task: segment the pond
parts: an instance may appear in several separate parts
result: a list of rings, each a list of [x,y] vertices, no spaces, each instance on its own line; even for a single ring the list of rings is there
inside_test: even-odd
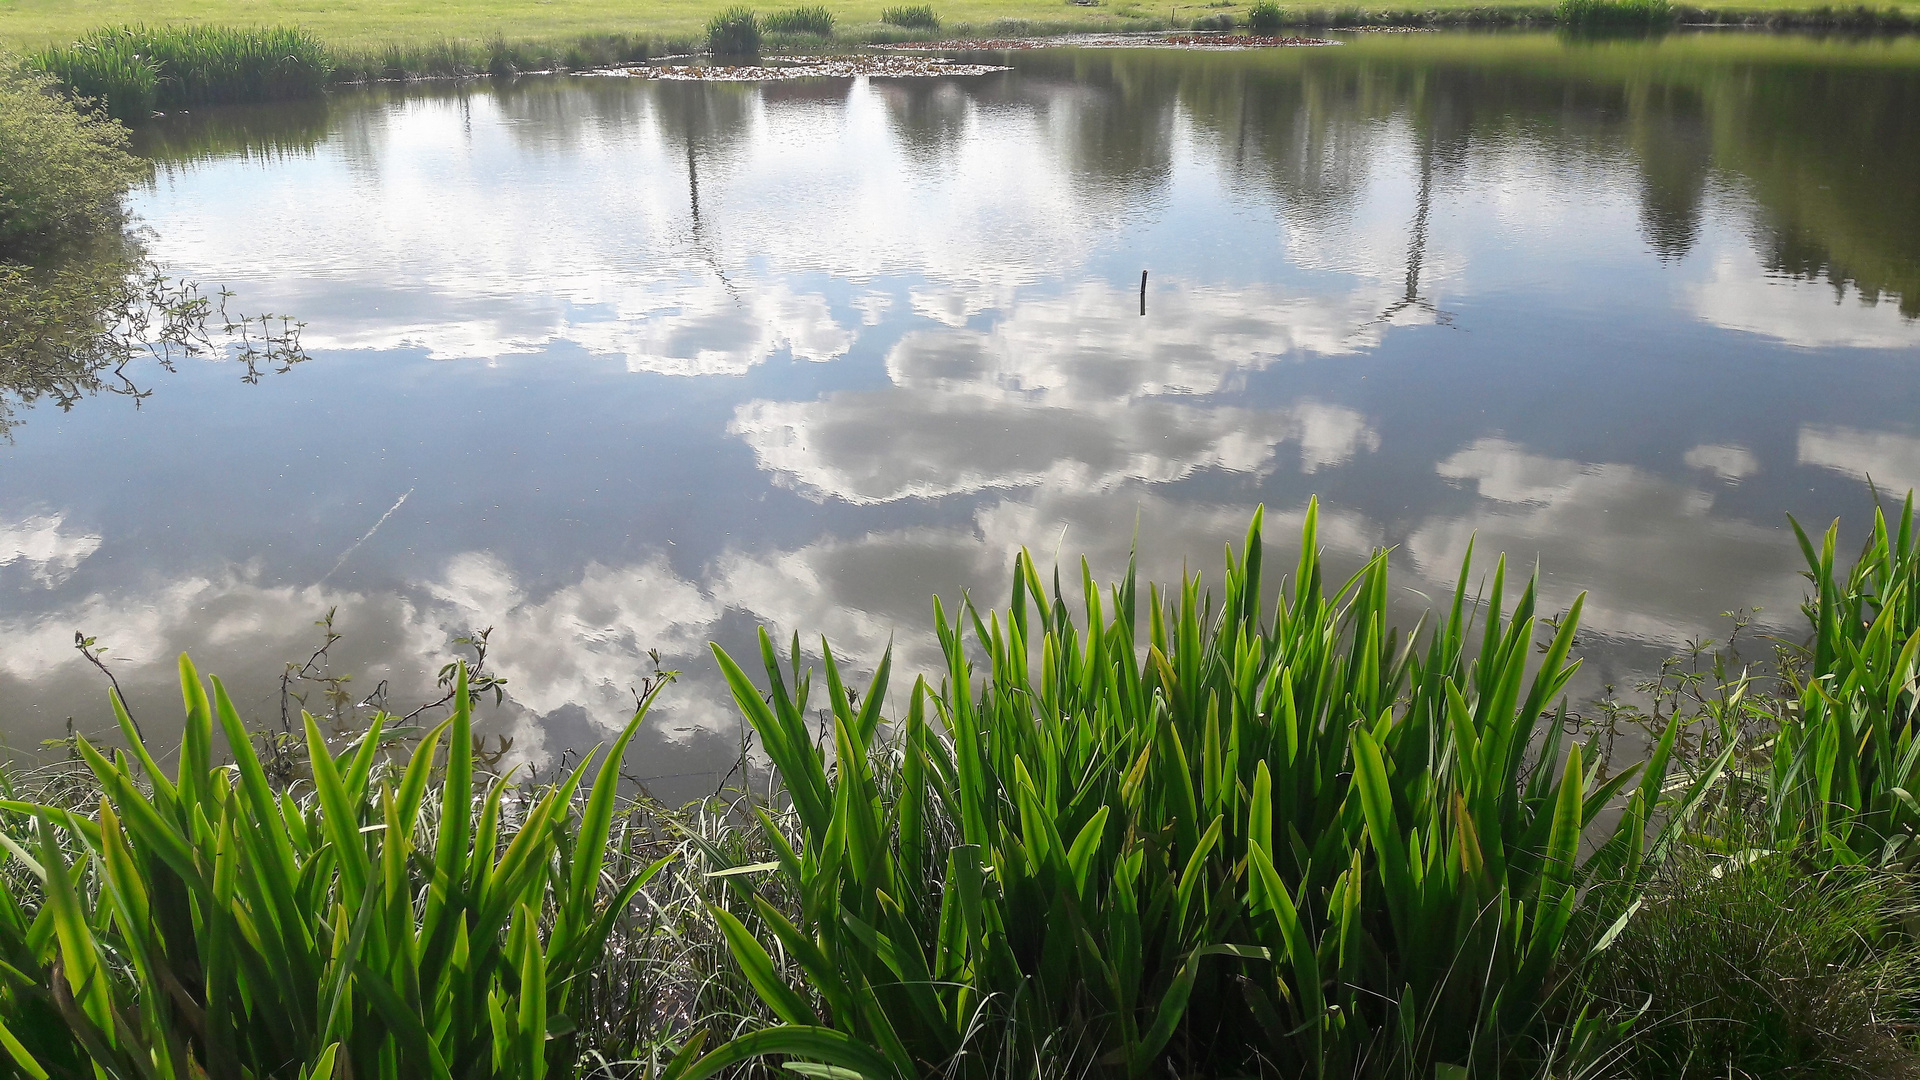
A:
[[[704,646],[748,649],[760,624],[870,664],[891,639],[907,671],[932,667],[930,595],[1002,603],[1015,550],[1114,576],[1138,535],[1143,576],[1219,575],[1222,548],[1265,503],[1271,566],[1288,560],[1310,495],[1336,563],[1390,544],[1410,619],[1453,581],[1468,543],[1539,568],[1548,611],[1587,591],[1581,694],[1628,687],[1691,640],[1725,637],[1728,612],[1758,608],[1751,633],[1799,632],[1800,559],[1785,515],[1860,538],[1872,495],[1920,484],[1920,41],[1709,33],[1598,42],[1537,34],[1346,34],[1335,48],[1227,51],[1084,48],[964,55],[1011,69],[967,77],[716,84],[583,76],[365,88],[309,103],[170,117],[140,134],[157,179],[135,199],[158,260],[244,308],[304,319],[307,361],[248,381],[231,361],[129,369],[148,394],[16,410],[0,453],[0,731],[12,747],[109,726],[102,677],[73,649],[76,630],[93,636],[150,726],[174,717],[173,657],[182,650],[227,679],[246,716],[278,724],[284,667],[315,652],[328,611],[342,637],[309,671],[353,674],[345,694],[405,708],[434,698],[434,674],[480,628],[509,697],[485,711],[516,757],[535,762],[601,742],[656,664],[685,674],[628,770],[671,797],[709,790],[737,754],[740,726]],[[317,711],[326,687],[296,679]]]

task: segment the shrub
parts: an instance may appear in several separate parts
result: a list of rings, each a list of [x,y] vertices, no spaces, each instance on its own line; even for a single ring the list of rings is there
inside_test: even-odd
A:
[[[831,11],[822,5],[811,5],[786,10],[768,16],[761,24],[767,32],[793,34],[803,33],[829,37],[833,34],[835,18]]]
[[[897,6],[887,8],[882,11],[882,23],[910,29],[938,30],[940,26],[940,19],[930,5]]]
[[[713,17],[708,24],[707,39],[709,48],[714,55],[728,57],[757,57],[761,43],[761,28],[754,10],[742,7],[733,7]]]
[[[18,419],[15,412],[44,400],[63,408],[97,392],[118,390],[133,395],[139,392],[111,374],[183,322],[171,317],[180,310],[178,292],[142,273],[146,256],[136,239],[116,230],[105,230],[64,242],[57,254],[35,253],[48,266],[0,261],[0,441],[9,438]]]
[[[1104,1065],[1129,1075],[1495,1076],[1518,1047],[1542,1036],[1539,1009],[1555,992],[1570,916],[1585,908],[1602,927],[1629,909],[1643,853],[1664,851],[1712,776],[1664,794],[1675,729],[1669,728],[1646,767],[1605,775],[1548,709],[1574,671],[1567,658],[1581,605],[1543,625],[1530,582],[1509,612],[1499,566],[1478,629],[1466,569],[1433,631],[1407,640],[1386,627],[1387,555],[1381,551],[1345,587],[1326,593],[1310,503],[1298,569],[1270,621],[1263,613],[1261,523],[1258,513],[1217,605],[1194,578],[1140,600],[1132,574],[1104,593],[1082,567],[1082,596],[1071,605],[1024,552],[1015,560],[1011,606],[985,618],[964,602],[954,621],[934,603],[946,673],[913,685],[895,743],[877,742],[891,666],[884,657],[857,710],[823,644],[832,747],[815,741],[809,681],[761,635],[766,691],[716,647],[724,674],[790,795],[797,836],[765,824],[780,857],[773,884],[805,899],[797,920],[754,898],[761,936],[721,915],[740,966],[787,1025],[719,1047],[693,1075],[762,1053],[790,1054],[863,1075],[986,1075],[991,1061],[1053,1062],[1048,1074],[1073,1075]],[[1587,833],[1617,794],[1626,796],[1613,825]],[[771,962],[775,952],[791,957],[797,988]],[[1551,638],[1529,673],[1540,628]]]
[[[58,93],[49,76],[21,69],[14,60],[0,53],[0,259],[20,256],[29,248],[42,247],[82,233],[120,227],[122,198],[131,184],[147,175],[147,167],[126,151],[127,131],[112,121],[80,111]]]
[[[126,26],[97,30],[69,46],[46,50],[33,56],[33,63],[56,77],[79,96],[97,100],[115,117],[140,120],[154,111],[214,104],[292,99],[318,95],[327,83],[333,66],[325,47],[310,32],[286,27],[252,29],[212,26],[166,27]]]
[[[1282,9],[1270,0],[1261,0],[1248,10],[1248,27],[1258,34],[1271,35],[1277,32],[1283,24],[1284,14]]]

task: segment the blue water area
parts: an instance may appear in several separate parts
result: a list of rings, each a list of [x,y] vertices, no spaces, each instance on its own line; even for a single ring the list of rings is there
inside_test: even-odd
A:
[[[436,674],[480,628],[510,696],[485,717],[531,763],[600,742],[655,665],[684,673],[632,770],[670,794],[697,794],[737,756],[740,727],[704,647],[749,648],[758,625],[870,664],[890,642],[908,671],[932,668],[931,595],[999,602],[1015,550],[1116,575],[1137,541],[1143,575],[1166,581],[1190,567],[1218,580],[1220,553],[1264,503],[1270,567],[1289,563],[1309,498],[1321,499],[1319,540],[1339,566],[1391,545],[1408,622],[1452,584],[1468,546],[1540,571],[1547,611],[1586,599],[1581,696],[1628,689],[1669,655],[1729,630],[1725,612],[1753,609],[1751,635],[1800,633],[1798,555],[1785,515],[1861,536],[1872,494],[1919,486],[1920,51],[1887,42],[1699,35],[1598,43],[1536,34],[1364,34],[1313,50],[1058,49],[985,56],[1011,70],[963,78],[676,85],[613,75],[343,91],[321,102],[180,116],[140,133],[157,175],[135,200],[154,257],[174,274],[231,291],[231,310],[299,318],[305,360],[246,381],[232,342],[167,366],[145,359],[63,411],[41,401],[10,410],[0,458],[0,732],[15,749],[108,721],[99,675],[72,648],[75,630],[99,637],[134,706],[165,726],[175,654],[189,650],[263,724],[290,706],[280,674],[319,648],[323,615],[344,636],[308,671],[354,676],[330,706],[314,679],[288,684],[342,720],[434,698]]]

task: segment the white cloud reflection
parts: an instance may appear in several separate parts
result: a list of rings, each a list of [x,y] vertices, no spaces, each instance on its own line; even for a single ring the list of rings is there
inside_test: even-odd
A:
[[[245,309],[296,312],[311,319],[304,339],[308,349],[422,349],[435,358],[489,358],[532,351],[563,341],[624,358],[634,370],[675,374],[738,374],[784,347],[805,360],[843,355],[853,336],[828,313],[825,296],[787,284],[788,274],[857,278],[912,272],[922,281],[912,303],[930,316],[961,322],[1038,278],[1036,268],[1112,229],[1110,209],[1072,185],[1073,163],[1054,154],[1040,109],[998,110],[952,129],[953,152],[929,161],[894,129],[884,91],[861,81],[830,108],[778,100],[749,89],[728,97],[705,87],[628,86],[589,97],[548,91],[419,99],[360,110],[307,157],[263,168],[247,160],[214,160],[173,167],[141,205],[161,259],[233,287]],[[857,304],[869,326],[886,310],[871,293]],[[223,227],[233,220],[274,222],[265,229]],[[346,309],[353,318],[314,318]]]
[[[860,505],[1041,485],[1103,490],[1130,479],[1169,483],[1209,467],[1254,474],[1269,471],[1278,445],[1295,432],[1292,418],[1284,411],[1197,407],[1158,401],[1109,410],[1052,408],[925,393],[885,391],[835,394],[814,402],[756,402],[740,407],[732,430],[752,445],[762,467],[803,489]]]
[[[1718,612],[1759,607],[1765,624],[1778,625],[1791,618],[1801,596],[1796,550],[1783,532],[1715,514],[1713,495],[1626,464],[1582,462],[1540,455],[1502,438],[1483,438],[1436,465],[1438,475],[1474,489],[1490,506],[1477,506],[1468,514],[1431,516],[1412,531],[1405,545],[1420,571],[1435,582],[1451,582],[1471,539],[1483,555],[1502,551],[1539,558],[1545,610],[1564,610],[1580,590],[1589,591],[1583,623],[1594,630],[1671,647],[1720,631]]]
[[[537,713],[547,713],[568,704],[593,705],[622,701],[629,685],[638,679],[633,662],[651,649],[682,655],[697,650],[710,634],[720,609],[693,583],[682,579],[658,556],[618,568],[590,562],[576,581],[533,596],[508,565],[489,553],[470,552],[451,559],[441,578],[426,585],[431,600],[423,602],[415,624],[431,647],[451,629],[491,624],[500,673],[509,676],[516,701]]]
[[[373,622],[392,624],[398,617],[393,605],[357,593],[313,587],[288,587],[263,583],[255,567],[235,566],[216,573],[184,576],[150,588],[91,593],[56,610],[0,616],[0,675],[29,682],[85,666],[72,641],[76,629],[97,636],[117,665],[170,670],[177,654],[189,651],[209,671],[233,670],[222,661],[243,656],[247,665],[258,665],[261,654],[312,652],[313,619],[336,606]]]
[[[1682,460],[1690,467],[1709,472],[1729,483],[1736,483],[1759,472],[1759,461],[1752,452],[1742,446],[1723,444],[1702,444],[1689,449]]]
[[[332,298],[321,306],[361,305],[354,318],[310,322],[301,337],[307,350],[417,348],[433,359],[488,359],[539,352],[558,342],[570,342],[594,354],[622,359],[629,371],[679,376],[738,375],[784,351],[799,360],[827,361],[846,354],[856,335],[838,322],[825,296],[798,291],[784,281],[750,277],[740,286],[709,273],[631,285],[615,278],[586,283],[564,298],[531,294],[481,300],[402,280],[345,283],[289,278],[252,291],[251,301],[280,310],[295,310],[323,295]],[[362,297],[364,291],[377,296],[377,304]]]
[[[1273,471],[1280,445],[1297,443],[1301,470],[1310,473],[1379,449],[1380,435],[1360,413],[1346,407],[1307,400],[1276,408],[1221,405],[1205,398],[1232,388],[1248,374],[1283,358],[1353,351],[1377,339],[1380,297],[1369,291],[1334,298],[1280,297],[1263,290],[1203,289],[1179,283],[1162,289],[1150,318],[1140,317],[1130,295],[1090,282],[1061,297],[1017,301],[991,330],[944,329],[909,332],[887,355],[887,389],[837,392],[811,402],[754,400],[737,407],[730,430],[752,446],[762,468],[804,491],[863,505],[1041,485],[1104,490],[1129,481],[1171,482],[1209,468],[1259,475]]]
[[[1752,251],[1728,251],[1715,259],[1711,276],[1689,290],[1695,317],[1719,327],[1763,335],[1800,348],[1844,347],[1890,349],[1920,347],[1920,321],[1903,317],[1896,302],[1868,303],[1853,286],[1836,287],[1826,282],[1794,278],[1765,271]]]
[[[273,585],[245,567],[120,592],[91,594],[58,610],[0,616],[0,681],[25,682],[36,701],[58,680],[84,683],[71,628],[109,629],[122,678],[148,701],[164,695],[174,654],[190,650],[208,671],[259,673],[311,650],[315,615],[335,607],[347,637],[336,659],[364,694],[378,679],[392,679],[394,701],[430,696],[430,666],[451,653],[453,637],[491,625],[491,665],[508,679],[511,706],[499,716],[522,761],[592,745],[631,711],[629,689],[651,670],[650,649],[687,675],[669,696],[655,735],[673,742],[736,734],[740,720],[703,647],[713,639],[750,651],[752,626],[766,625],[782,640],[796,631],[810,652],[823,633],[854,669],[865,668],[893,641],[904,686],[942,663],[929,627],[933,593],[953,604],[964,591],[984,608],[1004,604],[1013,553],[1026,546],[1043,565],[1059,561],[1068,590],[1077,597],[1078,561],[1086,556],[1099,583],[1117,579],[1138,539],[1141,581],[1173,582],[1190,569],[1218,585],[1221,546],[1241,542],[1251,503],[1184,499],[1136,481],[1103,488],[1049,482],[1017,495],[986,499],[961,522],[825,534],[790,548],[747,543],[720,551],[697,572],[679,572],[658,551],[621,565],[589,563],[577,570],[537,577],[491,551],[468,551],[447,559],[418,586],[394,594]],[[1471,507],[1416,520],[1401,541],[1396,578],[1429,593],[1452,585],[1469,537],[1475,537],[1480,575],[1501,550],[1543,567],[1543,611],[1562,610],[1581,589],[1590,590],[1585,623],[1590,631],[1670,648],[1719,629],[1717,611],[1759,604],[1770,626],[1790,619],[1801,594],[1793,545],[1779,532],[1715,514],[1711,494],[1628,465],[1583,462],[1537,454],[1510,440],[1478,439],[1436,465],[1436,475],[1476,493]],[[1322,505],[1318,531],[1336,578],[1392,537],[1384,523],[1355,508]],[[1295,556],[1304,504],[1270,507],[1266,524],[1271,592]],[[277,695],[264,683],[242,704],[250,716],[272,708]],[[1407,626],[1425,601],[1405,590],[1393,594]]]
[[[26,568],[36,582],[47,588],[57,587],[71,577],[80,564],[100,547],[102,539],[99,535],[64,528],[65,514],[45,514],[24,517],[10,522],[0,520],[0,568],[18,564]]]
[[[1797,448],[1798,463],[1826,468],[1876,485],[1881,492],[1898,496],[1920,487],[1920,438],[1881,431],[1869,431],[1843,426],[1803,425],[1799,432]]]
[[[694,669],[694,689],[673,695],[666,711],[679,729],[733,730],[723,685],[699,686],[708,669],[701,647],[713,636],[721,608],[696,584],[675,575],[658,554],[621,568],[589,563],[574,581],[541,591],[530,586],[500,558],[477,550],[450,558],[440,574],[415,591],[373,592],[270,584],[250,565],[145,586],[95,592],[56,609],[0,616],[0,682],[29,683],[28,699],[98,721],[105,700],[72,643],[75,628],[97,636],[131,701],[159,705],[165,723],[172,723],[174,662],[182,651],[191,655],[204,673],[225,675],[244,716],[262,722],[279,711],[278,675],[282,662],[304,660],[320,642],[314,619],[333,610],[342,639],[330,649],[330,670],[353,674],[349,689],[357,699],[383,685],[389,702],[402,707],[438,696],[431,675],[438,663],[460,652],[453,639],[491,626],[489,669],[507,679],[510,705],[502,716],[517,761],[537,761],[547,753],[544,720],[569,706],[583,710],[596,731],[612,730],[633,710],[628,690],[652,670],[648,650],[659,649],[667,665]],[[23,726],[35,719],[22,713],[10,719],[9,739],[37,734]]]
[[[1068,586],[1077,596],[1077,560],[1084,554],[1102,583],[1118,578],[1137,534],[1143,582],[1178,580],[1190,556],[1215,553],[1193,565],[1217,583],[1220,545],[1243,539],[1251,505],[1178,501],[1137,488],[1103,493],[1053,488],[984,505],[959,526],[880,529],[843,537],[828,535],[786,550],[746,546],[722,551],[695,577],[683,576],[657,552],[621,566],[591,563],[571,574],[535,578],[491,551],[469,551],[450,557],[419,586],[396,592],[274,585],[252,565],[93,593],[48,611],[0,615],[0,683],[26,683],[26,695],[65,712],[99,718],[102,698],[71,641],[75,626],[101,633],[116,672],[136,703],[178,701],[171,689],[174,657],[188,651],[206,672],[226,675],[245,716],[276,715],[279,664],[306,658],[319,640],[313,619],[332,609],[343,638],[332,650],[333,670],[353,672],[356,698],[388,679],[387,700],[402,706],[433,697],[432,671],[457,651],[453,639],[489,626],[489,669],[507,679],[509,707],[489,714],[514,741],[514,760],[537,760],[562,748],[550,738],[553,718],[569,714],[567,744],[580,751],[619,724],[632,711],[629,690],[653,669],[649,649],[686,675],[664,701],[658,732],[677,740],[701,732],[732,737],[740,721],[704,647],[712,639],[751,650],[751,626],[768,624],[781,639],[797,631],[811,653],[823,633],[855,670],[870,666],[893,639],[903,676],[936,669],[941,660],[930,630],[931,597],[937,592],[953,604],[965,591],[985,607],[1004,603],[1013,554],[1025,545],[1044,563],[1060,558]],[[1350,563],[1381,540],[1377,527],[1351,512],[1329,507],[1321,515],[1321,540]],[[1269,547],[1289,551],[1297,540],[1302,506],[1268,515]]]

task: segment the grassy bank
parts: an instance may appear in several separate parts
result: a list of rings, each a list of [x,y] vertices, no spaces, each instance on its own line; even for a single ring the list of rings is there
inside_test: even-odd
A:
[[[87,29],[70,38],[47,39],[49,23],[22,17],[0,20],[0,36],[35,44],[29,62],[121,120],[139,123],[153,112],[317,96],[328,85],[428,77],[505,76],[525,72],[580,70],[703,51],[733,59],[787,51],[820,52],[918,40],[1049,35],[1091,31],[1148,31],[1173,27],[1212,30],[1345,28],[1370,26],[1471,27],[1558,26],[1576,32],[1641,32],[1687,25],[1736,25],[1894,32],[1920,28],[1920,0],[1900,0],[1884,9],[1675,7],[1667,0],[1561,0],[1552,7],[1520,2],[1411,8],[1293,6],[1215,0],[1203,7],[1148,9],[1131,0],[1110,7],[1074,1],[1052,11],[976,5],[944,10],[927,5],[898,6],[871,12],[814,5],[762,11],[735,5],[691,27],[672,14],[570,34],[556,32],[567,20],[545,22],[537,32],[517,24],[495,24],[487,36],[467,36],[481,25],[451,13],[432,35],[403,26],[382,37],[293,23],[252,27],[204,23],[187,16],[161,23],[132,22]],[[32,0],[0,0],[19,7]]]
[[[0,41],[25,50],[66,43],[102,26],[139,22],[173,25],[297,26],[312,33],[345,56],[375,53],[397,43],[409,47],[444,41],[483,43],[499,39],[527,45],[559,45],[589,36],[619,36],[667,42],[703,40],[709,19],[734,4],[713,0],[661,0],[657,2],[557,0],[537,5],[480,0],[452,4],[394,3],[353,0],[322,5],[293,2],[238,2],[214,6],[166,0],[150,5],[114,2],[61,3],[50,0],[0,0]],[[1016,0],[966,0],[937,6],[944,25],[987,29],[1000,20],[1015,19],[1042,24],[1114,29],[1133,19],[1167,19],[1169,11],[1155,4],[1113,1],[1094,7]],[[864,33],[885,33],[882,14],[888,2],[830,6],[839,32],[858,41]],[[1208,10],[1198,4],[1185,12],[1189,16]],[[796,5],[768,5],[765,14]]]
[[[426,732],[377,715],[366,729],[257,731],[183,659],[185,734],[174,769],[115,700],[124,753],[75,742],[79,762],[0,802],[0,1075],[128,1075],[616,1077],[688,1080],[766,1070],[845,1078],[1316,1075],[1329,1078],[1910,1076],[1920,1007],[1920,956],[1910,935],[1920,755],[1915,736],[1920,554],[1908,509],[1845,566],[1834,534],[1803,538],[1812,582],[1808,632],[1766,684],[1724,666],[1655,715],[1612,711],[1654,736],[1649,760],[1615,761],[1562,702],[1581,605],[1551,618],[1500,564],[1463,566],[1459,589],[1410,636],[1386,628],[1387,553],[1342,585],[1323,577],[1310,508],[1298,562],[1270,611],[1259,517],[1228,563],[1222,592],[1083,581],[1071,596],[1021,553],[1004,610],[935,612],[946,668],[906,683],[884,658],[860,693],[823,643],[821,675],[765,637],[750,666],[714,652],[780,786],[675,812],[626,799],[617,772],[588,762],[539,784],[485,776],[461,673],[446,719]],[[662,686],[655,681],[602,761],[618,762]]]
[[[142,22],[152,25],[294,26],[313,34],[344,59],[377,55],[392,47],[413,50],[449,43],[471,49],[500,39],[521,50],[560,51],[582,40],[615,39],[686,44],[703,39],[710,19],[732,4],[727,0],[545,0],[537,5],[481,0],[429,4],[415,0],[339,0],[321,5],[303,0],[230,0],[214,6],[187,0],[0,0],[0,44],[27,51],[73,41],[100,27]],[[994,34],[1023,26],[1043,31],[1165,28],[1226,14],[1245,27],[1254,1],[1165,4],[1139,0],[1104,0],[1088,5],[1052,0],[952,0],[934,6],[947,32]],[[1312,2],[1280,5],[1289,22],[1318,24],[1384,22],[1478,23],[1553,22],[1556,4],[1533,0],[1443,0],[1430,4]],[[1819,25],[1911,20],[1920,14],[1920,0],[1877,0],[1866,8],[1793,0],[1738,0],[1723,4],[1675,5],[1686,21],[1761,22]],[[841,39],[856,42],[898,34],[882,19],[888,0],[827,4]]]

